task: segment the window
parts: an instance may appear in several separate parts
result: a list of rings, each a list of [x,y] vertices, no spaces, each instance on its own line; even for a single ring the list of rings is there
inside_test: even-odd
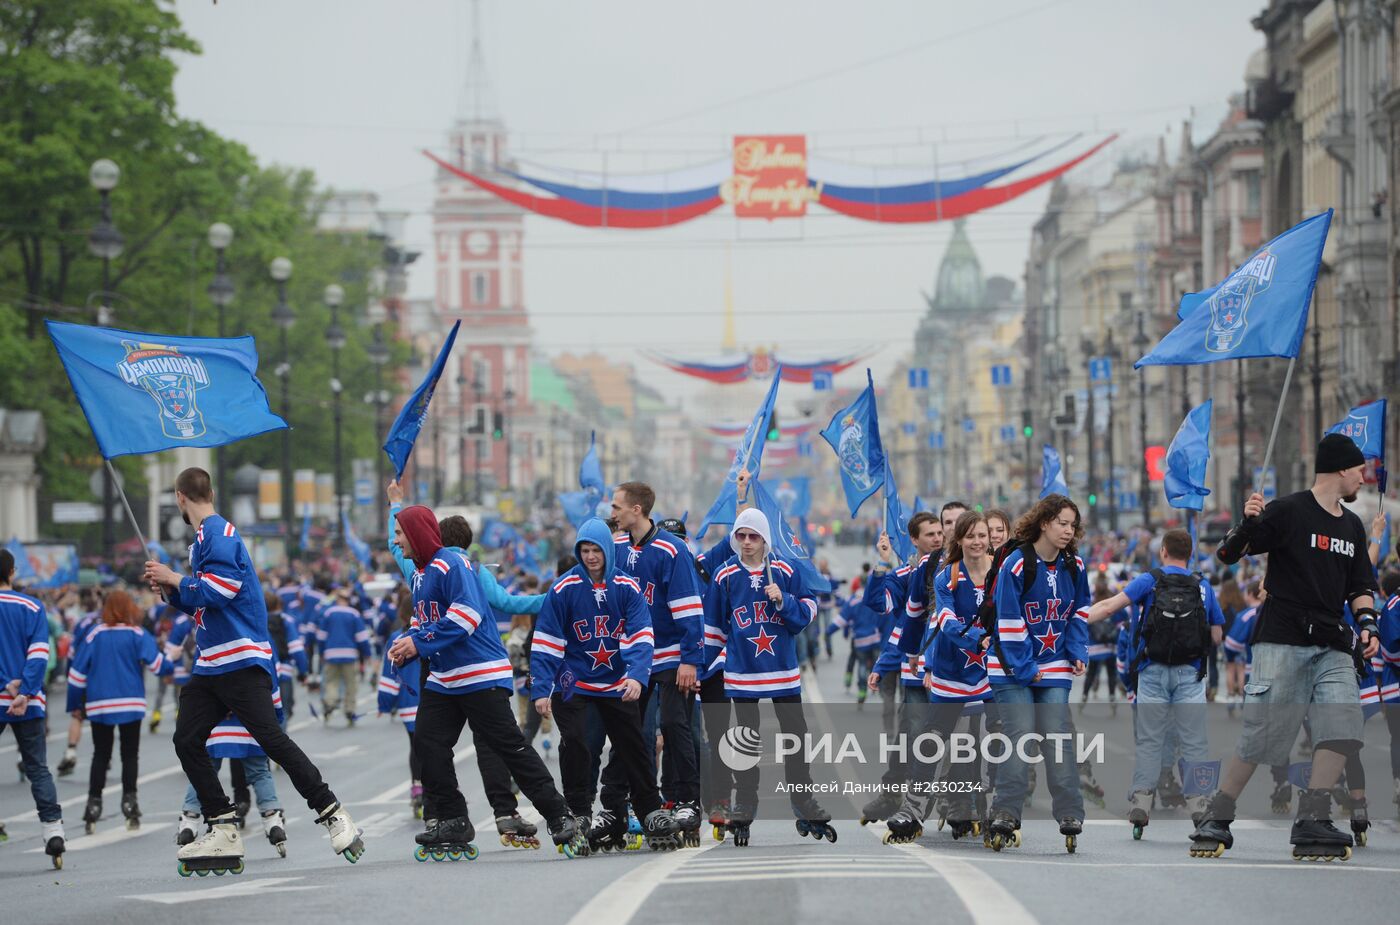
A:
[[[1261,174],[1258,170],[1245,171],[1241,176],[1244,189],[1243,216],[1249,218],[1254,218],[1259,216],[1261,212]]]
[[[1132,309],[1133,297],[1132,293],[1128,291],[1120,291],[1118,294],[1118,305],[1120,312],[1126,313],[1130,313]]]
[[[485,305],[488,301],[488,280],[486,272],[473,272],[471,276],[472,292],[472,303],[478,305]]]

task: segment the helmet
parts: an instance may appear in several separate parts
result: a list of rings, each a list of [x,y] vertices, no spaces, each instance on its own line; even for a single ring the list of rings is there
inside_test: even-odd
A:
[[[661,529],[671,533],[681,538],[687,538],[687,533],[685,525],[681,520],[674,518],[668,518],[661,521],[658,526]]]

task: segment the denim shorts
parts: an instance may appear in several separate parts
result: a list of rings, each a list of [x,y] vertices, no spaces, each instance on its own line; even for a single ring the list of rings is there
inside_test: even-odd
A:
[[[1361,741],[1363,724],[1358,681],[1351,654],[1333,649],[1264,643],[1253,645],[1250,679],[1245,684],[1243,727],[1238,749],[1240,759],[1254,764],[1287,765],[1304,718],[1308,718],[1313,744],[1349,745]]]

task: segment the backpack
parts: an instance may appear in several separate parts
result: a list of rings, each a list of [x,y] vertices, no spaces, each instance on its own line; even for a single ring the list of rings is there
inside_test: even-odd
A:
[[[1140,652],[1135,662],[1140,664],[1144,659],[1164,665],[1180,665],[1203,660],[1197,678],[1204,677],[1204,658],[1210,649],[1210,629],[1200,584],[1202,579],[1198,572],[1186,575],[1168,574],[1159,568],[1151,572],[1154,582],[1153,603],[1138,624],[1134,645]]]

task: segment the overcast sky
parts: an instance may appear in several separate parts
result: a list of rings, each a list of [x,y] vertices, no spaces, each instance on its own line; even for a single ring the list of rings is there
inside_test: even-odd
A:
[[[482,39],[497,106],[508,126],[514,155],[539,163],[598,170],[606,150],[610,170],[660,171],[714,160],[735,133],[805,133],[810,151],[855,164],[918,165],[1016,148],[1040,136],[1118,131],[1126,139],[1084,169],[1101,174],[1125,149],[1155,149],[1155,137],[1168,130],[1175,154],[1180,123],[1194,114],[1198,142],[1212,133],[1262,36],[1248,24],[1264,0],[1008,0],[975,4],[956,0],[801,0],[674,2],[667,0],[481,0]],[[874,361],[877,380],[897,359],[923,312],[950,225],[879,226],[814,208],[804,221],[735,221],[728,207],[677,228],[648,231],[588,230],[541,218],[526,219],[525,296],[541,350],[597,348],[620,360],[642,348],[660,348],[695,357],[717,354],[726,260],[731,261],[741,345],[777,345],[799,355],[837,354],[874,341],[884,346]],[[409,244],[428,253],[433,169],[419,149],[442,149],[459,105],[473,19],[469,0],[178,0],[176,9],[204,55],[183,59],[176,86],[180,111],[246,143],[261,160],[312,168],[325,185],[378,192],[383,206],[410,209]],[[968,228],[986,273],[1022,277],[1031,226],[1045,204],[1043,190],[972,218]],[[639,360],[667,395],[683,394],[682,378]],[[424,257],[411,282],[413,295],[432,294],[431,257]]]

